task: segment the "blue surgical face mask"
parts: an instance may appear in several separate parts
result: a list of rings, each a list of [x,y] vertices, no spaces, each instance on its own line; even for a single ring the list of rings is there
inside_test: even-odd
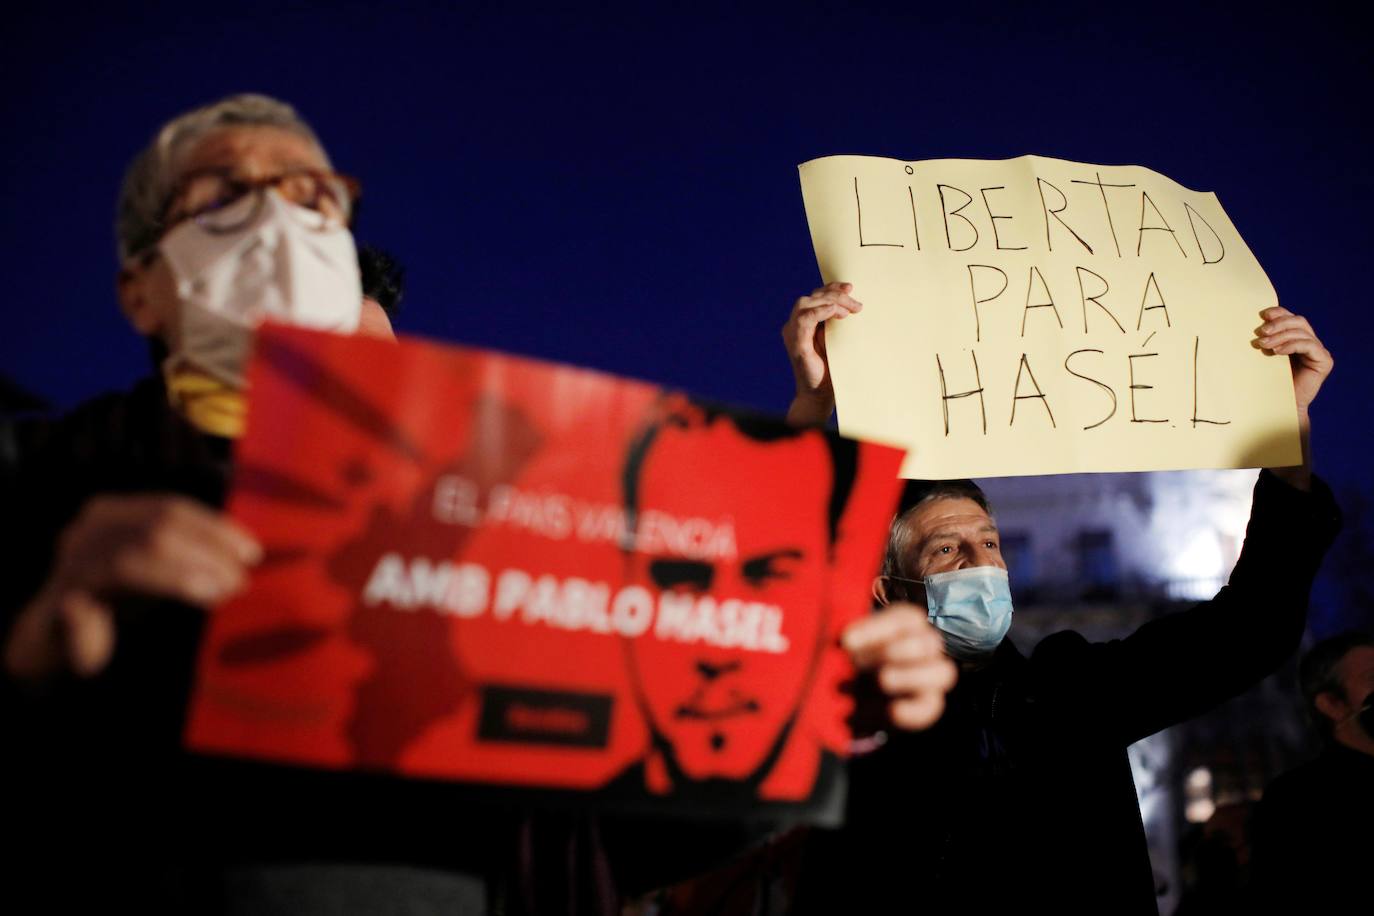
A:
[[[925,587],[929,621],[942,632],[948,653],[956,659],[973,661],[986,658],[994,652],[1009,630],[1013,609],[1007,572],[997,566],[977,566],[928,575],[922,580],[909,580],[893,577],[899,581],[919,582]]]

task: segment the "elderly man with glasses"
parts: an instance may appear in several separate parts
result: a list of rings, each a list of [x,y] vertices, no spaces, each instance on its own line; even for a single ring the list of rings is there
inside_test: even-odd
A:
[[[243,375],[253,329],[263,317],[335,331],[391,335],[389,320],[379,304],[363,297],[356,249],[348,227],[358,182],[334,172],[312,129],[287,105],[262,96],[243,95],[190,112],[169,122],[131,165],[121,190],[117,228],[121,265],[116,288],[123,312],[136,330],[148,338],[159,372],[130,392],[90,402],[40,437],[49,452],[46,478],[66,461],[73,462],[56,501],[45,504],[42,517],[59,519],[64,530],[47,580],[17,616],[4,644],[5,672],[30,684],[67,672],[90,676],[104,671],[117,648],[112,596],[137,592],[207,608],[239,588],[261,552],[249,534],[205,506],[221,504],[230,442],[243,430]]]
[[[6,823],[23,854],[9,897],[35,893],[44,912],[137,904],[140,911],[199,912],[619,912],[619,895],[681,877],[755,840],[759,832],[742,824],[696,825],[598,819],[586,814],[498,809],[448,787],[198,757],[182,750],[180,737],[205,610],[240,590],[264,553],[252,535],[221,513],[235,439],[243,428],[245,365],[254,328],[264,318],[338,332],[392,335],[386,312],[363,291],[350,225],[359,185],[334,170],[315,133],[289,106],[264,96],[240,95],[189,112],[167,123],[129,168],[119,199],[117,296],[126,318],[148,340],[158,370],[128,392],[97,398],[58,420],[25,427],[17,468],[0,480],[0,551],[10,561],[0,582],[1,712],[8,727]],[[932,628],[908,607],[858,623],[845,639],[859,664],[881,669],[897,726],[919,729],[937,718],[955,674]],[[895,649],[891,659],[874,656],[874,647]]]
[[[119,198],[117,295],[125,316],[149,341],[157,370],[130,390],[89,401],[60,419],[24,426],[17,468],[3,479],[0,548],[8,559],[0,593],[7,782],[6,825],[21,850],[9,896],[33,894],[43,912],[137,904],[140,911],[481,912],[489,903],[489,884],[513,870],[520,823],[424,787],[197,757],[182,751],[180,737],[204,610],[239,590],[264,553],[252,535],[221,513],[235,439],[244,425],[243,374],[253,329],[262,318],[348,333],[392,334],[386,311],[364,293],[350,224],[359,184],[335,171],[313,130],[287,105],[264,96],[239,95],[189,112],[167,123],[130,165]]]

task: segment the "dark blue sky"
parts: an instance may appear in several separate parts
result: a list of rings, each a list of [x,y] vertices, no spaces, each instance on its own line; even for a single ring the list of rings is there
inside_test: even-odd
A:
[[[1215,191],[1289,307],[1310,316],[1339,363],[1315,410],[1317,466],[1340,484],[1359,479],[1373,444],[1367,404],[1374,368],[1364,273],[1371,261],[1370,60],[1362,29],[1313,3],[1284,15],[1183,5],[1075,4],[1052,10],[974,3],[941,14],[914,4],[836,4],[728,11],[704,3],[645,6],[650,12],[565,4],[441,9],[439,4],[235,3],[221,13],[200,4],[129,4],[98,11],[49,9],[9,22],[4,61],[4,201],[0,229],[12,267],[0,369],[63,406],[127,382],[147,368],[143,347],[121,319],[113,295],[112,207],[123,167],[166,117],[233,91],[263,91],[291,101],[319,130],[339,169],[360,176],[366,189],[357,236],[395,251],[411,273],[401,330],[603,368],[774,411],[785,408],[792,383],[777,333],[794,298],[818,282],[794,166],[822,154],[1002,158],[1026,153],[1151,167],[1192,188]]]

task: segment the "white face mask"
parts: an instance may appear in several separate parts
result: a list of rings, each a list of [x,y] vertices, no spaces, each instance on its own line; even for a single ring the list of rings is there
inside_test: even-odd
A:
[[[211,233],[190,219],[168,233],[158,245],[172,272],[180,301],[178,343],[165,368],[170,373],[188,365],[241,389],[254,328],[264,319],[351,334],[359,324],[362,294],[355,244],[347,227],[324,229],[322,214],[287,202],[274,192],[264,191],[258,216],[240,230],[225,234]],[[231,207],[258,207],[256,195],[250,193]]]

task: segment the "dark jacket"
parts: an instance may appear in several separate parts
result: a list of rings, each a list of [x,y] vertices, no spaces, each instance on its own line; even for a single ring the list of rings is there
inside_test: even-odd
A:
[[[1127,638],[1095,644],[1070,631],[1045,638],[1027,659],[1005,641],[986,669],[962,675],[941,721],[928,732],[895,735],[886,746],[852,763],[846,828],[813,836],[798,898],[803,912],[856,912],[876,907],[895,912],[1028,912],[1155,913],[1156,901],[1142,823],[1126,749],[1133,742],[1205,711],[1255,684],[1296,650],[1303,630],[1309,589],[1321,558],[1340,524],[1330,491],[1319,480],[1310,494],[1293,489],[1266,472],[1258,480],[1245,545],[1227,586],[1212,600],[1148,623]]]
[[[1374,862],[1374,757],[1334,743],[1314,760],[1278,777],[1266,790],[1256,813],[1252,829],[1251,871],[1256,911],[1262,912],[1334,912],[1360,909],[1359,900],[1370,900],[1368,867]]]

